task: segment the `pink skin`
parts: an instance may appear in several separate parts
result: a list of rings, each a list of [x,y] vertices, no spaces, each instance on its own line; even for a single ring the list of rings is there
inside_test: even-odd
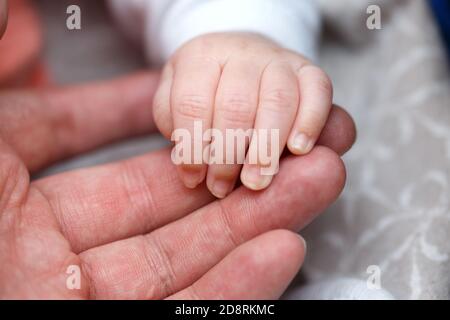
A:
[[[7,20],[8,5],[6,0],[0,0],[0,40],[6,30]]]
[[[50,90],[4,92],[0,94],[0,262],[0,298],[52,298],[56,299],[119,298],[157,299],[170,298],[190,298],[274,299],[279,297],[301,266],[305,251],[303,240],[291,232],[303,227],[334,201],[341,191],[345,180],[345,169],[338,155],[349,149],[355,139],[352,119],[341,108],[335,108],[319,141],[321,145],[304,157],[288,157],[282,161],[280,172],[275,178],[272,187],[261,192],[253,192],[241,186],[224,200],[215,200],[204,185],[194,190],[185,187],[179,179],[170,158],[170,150],[158,151],[124,161],[65,173],[30,182],[31,173],[61,159],[81,153],[122,138],[154,131],[155,126],[148,106],[158,85],[159,75],[155,73],[143,73],[112,81]],[[79,265],[82,271],[81,290],[68,290],[66,269],[70,265]]]
[[[194,121],[202,121],[204,131],[210,128],[217,129],[224,133],[226,129],[280,129],[280,155],[286,146],[294,155],[306,155],[313,149],[327,120],[332,104],[333,91],[330,79],[322,70],[300,55],[280,47],[268,39],[254,34],[236,33],[218,33],[199,37],[189,42],[177,51],[166,65],[154,103],[155,120],[159,129],[169,139],[174,129],[183,128],[193,132]],[[217,198],[223,198],[231,192],[240,173],[242,184],[253,190],[261,190],[267,188],[273,180],[273,176],[260,175],[262,163],[249,165],[229,164],[225,165],[187,164],[180,165],[178,169],[181,179],[188,188],[196,188],[205,178],[209,189]],[[246,157],[258,150],[250,148]],[[254,137],[249,146],[256,141]]]
[[[259,236],[236,248],[218,264],[212,268],[202,277],[190,286],[169,297],[172,300],[208,300],[212,299],[221,300],[235,300],[247,296],[257,299],[265,299],[269,297],[280,297],[286,289],[292,279],[292,275],[297,273],[304,260],[306,247],[303,239],[297,234],[284,230],[275,230]],[[263,285],[259,286],[254,284],[255,277],[263,281]],[[286,261],[286,265],[282,268],[279,267],[280,261]],[[250,269],[254,277],[248,277]]]

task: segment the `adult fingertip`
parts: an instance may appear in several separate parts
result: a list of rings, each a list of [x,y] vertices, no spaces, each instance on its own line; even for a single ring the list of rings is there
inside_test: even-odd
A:
[[[340,155],[344,154],[350,150],[356,141],[357,137],[357,131],[355,122],[348,112],[342,108],[335,105],[332,109],[325,127],[318,141],[318,144],[328,147]]]
[[[277,230],[270,232],[267,236],[272,238],[272,242],[277,243],[277,253],[276,260],[283,260],[291,262],[285,265],[286,269],[284,271],[284,277],[288,285],[297,274],[303,264],[306,254],[306,242],[302,236],[297,233],[287,230]],[[285,287],[280,293],[284,292]]]
[[[329,148],[322,146],[318,146],[312,151],[316,154],[317,158],[316,162],[318,170],[323,170],[325,177],[322,173],[323,178],[327,180],[329,185],[335,185],[335,197],[336,199],[343,190],[345,186],[347,177],[345,164],[340,156],[333,150]],[[320,176],[319,172],[316,173]]]
[[[338,150],[338,155],[343,155],[351,149],[355,143],[357,139],[357,129],[356,124],[353,118],[346,110],[341,107],[336,106],[336,110],[340,116],[342,124],[341,127],[342,132],[340,133],[341,141],[340,150]]]

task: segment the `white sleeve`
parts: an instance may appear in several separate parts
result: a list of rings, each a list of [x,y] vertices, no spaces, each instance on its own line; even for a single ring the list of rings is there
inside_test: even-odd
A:
[[[144,44],[150,62],[159,64],[165,62],[182,44],[199,35],[214,32],[241,31],[259,33],[268,37],[277,42],[282,46],[295,51],[315,60],[320,26],[320,18],[317,0],[130,0],[109,0],[115,16],[130,36],[139,37]],[[138,28],[136,24],[141,20],[141,24]]]

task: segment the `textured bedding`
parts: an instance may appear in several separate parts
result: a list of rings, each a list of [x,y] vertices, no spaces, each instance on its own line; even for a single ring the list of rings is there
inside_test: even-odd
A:
[[[358,126],[358,142],[345,159],[348,170],[347,188],[339,201],[305,231],[309,246],[308,257],[302,273],[308,284],[345,277],[366,281],[373,275],[371,266],[379,267],[381,286],[398,299],[450,299],[450,209],[449,205],[450,147],[450,79],[444,50],[429,10],[426,1],[375,1],[345,0],[332,2],[324,1],[324,11],[329,32],[322,51],[322,64],[335,82],[336,101],[346,107],[354,117]],[[382,29],[372,31],[365,28],[366,9],[369,4],[379,4],[382,9]]]
[[[329,1],[322,0],[325,25],[321,64],[330,74],[335,84],[335,101],[344,106],[353,114],[358,126],[358,141],[353,150],[344,158],[349,172],[347,187],[340,200],[306,230],[302,231],[308,242],[308,255],[302,272],[288,293],[287,298],[316,298],[339,299],[347,298],[448,299],[450,294],[450,194],[449,186],[450,165],[450,79],[444,50],[426,2],[421,0],[351,0]],[[45,21],[48,34],[46,56],[54,81],[65,83],[109,77],[133,70],[144,65],[137,50],[131,50],[128,43],[116,34],[99,1],[79,1],[83,11],[83,32],[68,31],[63,26],[68,1],[43,0],[38,2]],[[161,146],[164,142],[157,138],[134,141],[118,147],[112,147],[52,168],[51,172],[113,160]],[[382,9],[382,30],[369,30],[366,26],[368,4],[378,4]]]

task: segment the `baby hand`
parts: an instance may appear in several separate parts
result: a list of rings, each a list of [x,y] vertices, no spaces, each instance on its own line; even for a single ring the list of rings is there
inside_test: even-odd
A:
[[[269,186],[273,178],[273,174],[263,174],[261,169],[270,165],[262,161],[257,149],[261,147],[261,141],[266,141],[266,149],[271,150],[274,142],[268,139],[258,139],[260,129],[277,130],[278,136],[276,155],[278,159],[286,145],[293,154],[302,155],[309,153],[314,146],[325,124],[332,105],[332,85],[330,79],[322,70],[300,55],[282,48],[268,39],[254,34],[232,33],[221,33],[202,36],[190,41],[178,50],[164,68],[160,85],[154,100],[154,114],[156,122],[163,135],[170,138],[175,129],[184,129],[191,133],[189,148],[199,144],[198,137],[194,135],[196,124],[200,123],[203,132],[212,128],[226,136],[226,129],[254,129],[253,134],[246,142],[243,154],[237,153],[235,160],[247,157],[241,173],[241,181],[247,187],[254,190],[262,190]],[[182,180],[187,187],[194,188],[206,179],[208,188],[215,196],[222,198],[232,191],[243,165],[238,161],[231,163],[221,164],[208,162],[204,160],[200,162],[182,163],[177,167]],[[212,141],[202,140],[200,146],[207,147]],[[248,158],[259,159],[256,163],[249,162]],[[221,157],[225,158],[229,149],[225,146],[226,151]],[[234,141],[225,141],[228,145]]]

